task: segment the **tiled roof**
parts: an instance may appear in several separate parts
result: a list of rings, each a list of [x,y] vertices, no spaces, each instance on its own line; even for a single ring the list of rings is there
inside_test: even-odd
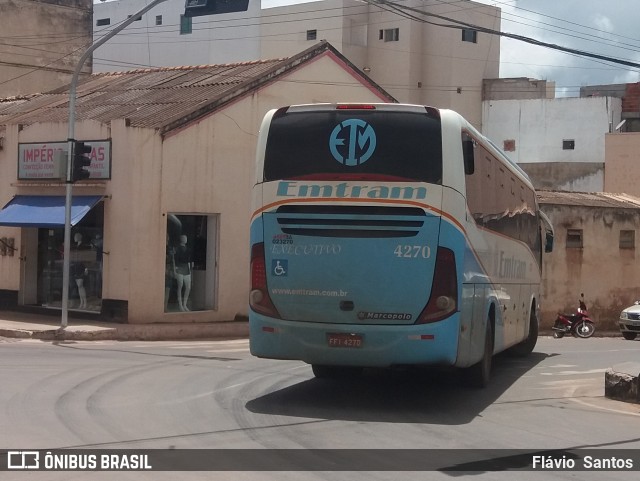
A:
[[[622,193],[613,193],[601,192],[591,193],[539,190],[537,193],[539,203],[543,205],[559,205],[576,206],[599,207],[627,209],[640,209],[640,198]]]
[[[177,128],[210,112],[221,106],[258,88],[309,60],[329,51],[354,69],[354,73],[370,84],[391,101],[396,100],[359,71],[344,57],[327,42],[322,42],[290,58],[215,65],[162,68],[93,74],[81,80],[77,87],[76,120],[93,120],[104,123],[119,119],[126,119],[131,127],[158,128],[164,132]],[[22,99],[10,99],[0,100],[0,125],[15,124],[27,124],[68,121],[68,86],[56,90]]]

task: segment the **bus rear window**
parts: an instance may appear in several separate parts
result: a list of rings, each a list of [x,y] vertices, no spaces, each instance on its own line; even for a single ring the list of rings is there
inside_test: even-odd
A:
[[[273,116],[268,135],[264,163],[264,181],[307,178],[344,180],[371,179],[405,182],[422,182],[442,184],[442,148],[440,120],[432,117],[426,113],[379,110],[347,110],[300,112],[288,113],[283,109]]]

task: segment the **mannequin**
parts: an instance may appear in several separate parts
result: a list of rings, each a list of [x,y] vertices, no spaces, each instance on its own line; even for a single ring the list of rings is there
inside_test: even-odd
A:
[[[175,275],[175,261],[174,257],[175,253],[175,249],[171,242],[169,235],[167,235],[166,242],[165,274],[165,291],[164,308],[165,312],[168,312],[168,307],[171,289]]]
[[[181,235],[179,239],[180,243],[175,252],[173,257],[174,261],[174,272],[177,283],[177,290],[178,306],[181,311],[190,311],[187,305],[191,288],[191,279],[192,267],[191,254],[189,249],[187,246],[187,235]]]
[[[86,271],[84,264],[77,260],[73,265],[72,274],[78,290],[79,300],[79,309],[83,309],[87,307],[87,301],[86,290],[84,286],[84,278]],[[76,251],[81,249],[83,237],[81,233],[78,232],[74,234],[74,247]]]

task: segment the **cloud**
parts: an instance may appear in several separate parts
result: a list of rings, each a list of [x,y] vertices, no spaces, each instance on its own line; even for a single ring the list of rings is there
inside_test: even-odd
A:
[[[612,20],[608,17],[604,15],[600,14],[596,14],[594,18],[593,22],[597,29],[607,32],[613,32],[614,28]]]
[[[637,28],[637,15],[631,15],[638,7],[637,0],[618,0],[614,2],[604,2],[597,0],[518,0],[513,4],[495,0],[475,0],[500,7],[502,11],[502,30],[561,46],[632,61],[640,63],[640,40]],[[531,77],[555,81],[558,89],[557,94],[563,96],[578,96],[580,86],[602,84],[636,82],[640,81],[640,69],[623,66],[553,50],[503,38],[501,42],[501,77]]]

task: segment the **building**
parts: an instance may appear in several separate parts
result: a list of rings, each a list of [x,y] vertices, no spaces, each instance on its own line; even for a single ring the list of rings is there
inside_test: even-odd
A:
[[[634,132],[620,132],[610,133],[605,136],[605,147],[606,157],[605,161],[606,169],[606,173],[604,181],[604,188],[605,192],[625,193],[636,196],[640,196],[640,131]]]
[[[501,16],[499,8],[469,1],[454,5],[424,0],[407,0],[401,6],[415,9],[408,12],[414,19],[395,11],[355,0],[328,0],[274,8],[261,9],[259,0],[250,0],[248,12],[192,18],[183,17],[183,4],[165,2],[143,16],[95,53],[94,72],[123,70],[131,68],[204,64],[287,57],[307,48],[319,40],[326,40],[358,67],[401,102],[417,103],[456,110],[480,129],[481,119],[482,80],[495,77],[499,74],[500,38],[463,25],[471,25],[496,30],[500,30]],[[133,14],[145,5],[145,0],[117,0],[94,5],[94,38],[98,38],[102,32]],[[437,24],[452,25],[448,29]]]
[[[553,252],[544,256],[541,316],[541,328],[549,330],[558,312],[575,313],[580,295],[584,293],[587,306],[598,330],[618,330],[616,322],[622,309],[631,305],[640,298],[640,271],[637,266],[638,233],[640,229],[640,198],[621,194],[538,191],[538,198],[541,208],[551,220],[555,230],[555,242]]]
[[[529,174],[536,188],[588,192],[600,192],[604,190],[605,168],[605,137],[621,121],[622,105],[621,99],[613,97],[569,98],[529,98],[532,92],[524,89],[510,91],[516,96],[524,92],[526,99],[495,100],[489,97],[483,101],[482,125],[484,134],[500,147]],[[497,93],[498,98],[505,96],[504,79],[502,91],[494,84],[487,94]],[[542,88],[541,95],[547,90]]]
[[[185,17],[185,1],[166,1],[159,4],[137,19],[117,35],[94,52],[93,73],[168,66],[207,65],[260,60],[260,22],[261,8],[259,0],[250,0],[248,10],[243,12],[196,17]],[[148,5],[148,0],[117,0],[93,4],[93,37],[95,41],[125,20]],[[317,42],[312,42],[290,55],[296,54]],[[284,54],[268,58],[282,58]]]
[[[256,138],[263,116],[269,109],[296,103],[335,102],[348,97],[357,102],[389,102],[396,101],[326,42],[322,42],[290,58],[209,66],[150,69],[92,75],[78,86],[76,137],[92,146],[91,178],[74,185],[70,296],[70,309],[99,315],[101,319],[133,323],[223,321],[248,315],[250,190],[252,185]],[[25,306],[60,308],[62,284],[62,262],[64,183],[55,179],[55,150],[67,148],[68,91],[66,87],[31,98],[0,103],[0,207],[0,240],[0,305],[4,307]],[[186,290],[187,280],[174,275],[174,258],[180,275],[180,252],[184,246],[190,252],[190,293]],[[184,280],[181,297],[177,295],[178,281]]]
[[[620,98],[622,102],[622,113],[621,120],[610,133],[605,136],[605,157],[606,173],[604,181],[604,191],[611,192],[626,193],[636,196],[640,196],[640,175],[638,167],[640,163],[640,82],[636,83],[595,86],[581,89],[581,95],[594,97],[606,94]]]
[[[622,99],[622,109],[621,122],[613,129],[617,132],[640,132],[640,82],[635,83],[600,85],[581,87],[580,92],[580,97],[614,97]]]
[[[483,101],[488,100],[494,101],[501,100],[551,99],[555,98],[555,82],[551,81],[527,78],[508,78],[486,79],[483,82],[483,90],[482,97]]]
[[[69,83],[80,57],[84,52],[84,47],[90,45],[92,37],[92,0],[2,0],[0,7],[0,30],[3,41],[0,45],[0,99],[10,97],[47,91]],[[91,58],[83,66],[83,73],[91,73]]]

